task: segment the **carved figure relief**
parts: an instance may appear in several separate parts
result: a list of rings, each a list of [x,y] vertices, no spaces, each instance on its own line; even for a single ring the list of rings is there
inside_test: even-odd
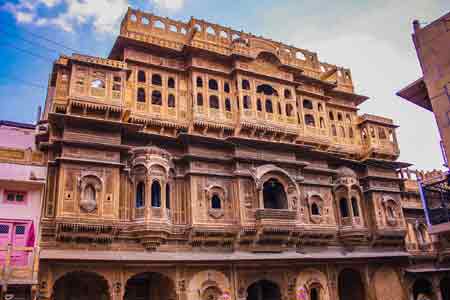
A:
[[[88,173],[79,178],[78,183],[80,191],[80,199],[79,204],[81,209],[86,212],[90,213],[94,212],[97,208],[101,193],[103,184],[103,180],[94,173]]]

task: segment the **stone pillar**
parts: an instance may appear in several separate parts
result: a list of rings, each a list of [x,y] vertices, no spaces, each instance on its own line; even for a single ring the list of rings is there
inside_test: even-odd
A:
[[[259,207],[260,209],[264,209],[264,199],[262,186],[258,191],[259,203]]]
[[[339,300],[338,285],[338,276],[337,271],[334,266],[327,265],[328,288],[329,292],[329,298],[330,300],[332,299]]]

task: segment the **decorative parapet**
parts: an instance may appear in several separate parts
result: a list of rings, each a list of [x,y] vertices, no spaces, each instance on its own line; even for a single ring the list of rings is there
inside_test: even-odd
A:
[[[113,68],[122,69],[127,69],[127,63],[125,62],[97,57],[87,55],[77,54],[73,54],[69,59],[75,60],[75,61],[104,66]]]
[[[256,220],[295,220],[296,218],[297,212],[293,210],[279,209],[257,209],[255,213]]]

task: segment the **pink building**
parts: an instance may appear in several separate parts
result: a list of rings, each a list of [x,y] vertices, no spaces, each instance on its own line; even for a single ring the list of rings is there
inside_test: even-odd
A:
[[[15,299],[30,299],[37,286],[37,276],[38,258],[36,248],[39,229],[38,227],[41,209],[41,200],[43,196],[46,171],[43,154],[35,149],[35,125],[4,121],[0,121],[0,288],[0,295]]]

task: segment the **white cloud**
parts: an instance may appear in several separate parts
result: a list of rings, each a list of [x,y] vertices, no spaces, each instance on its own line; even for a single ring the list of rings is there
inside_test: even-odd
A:
[[[170,10],[174,11],[179,10],[185,5],[184,0],[153,0],[154,4],[160,9],[165,10]]]
[[[28,23],[32,22],[34,18],[34,14],[30,13],[22,12],[18,11],[20,12],[16,12],[15,16],[18,22],[21,23]]]

